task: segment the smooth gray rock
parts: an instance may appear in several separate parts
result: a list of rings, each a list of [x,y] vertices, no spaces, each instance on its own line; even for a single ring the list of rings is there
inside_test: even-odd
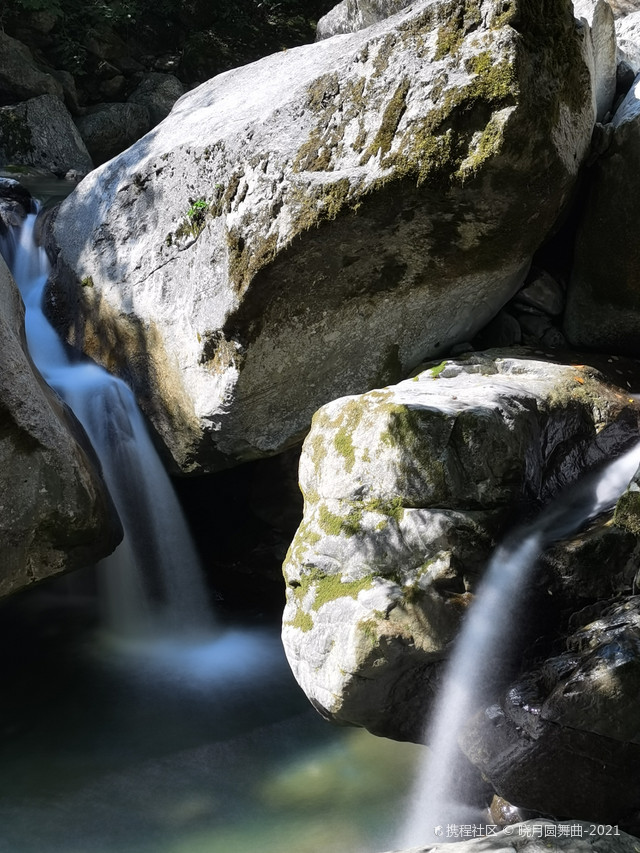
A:
[[[24,330],[24,309],[15,284],[0,256],[0,349],[2,353],[2,369],[0,373],[0,527],[2,534],[0,545],[0,598],[60,573],[94,563],[111,553],[121,538],[121,529],[84,432],[70,412],[42,380],[25,351]]]
[[[577,615],[564,653],[547,660],[542,667],[518,679],[503,695],[501,701],[476,717],[461,737],[461,747],[498,792],[512,804],[563,815],[571,814],[605,824],[625,823],[636,814],[640,800],[640,726],[637,709],[640,696],[640,597],[634,596],[621,601],[603,602]]]
[[[316,39],[321,40],[337,34],[350,33],[363,29],[389,17],[410,5],[411,0],[343,0],[317,22]]]
[[[280,53],[221,75],[180,98],[169,117],[125,153],[86,178],[62,206],[55,227],[60,249],[59,290],[69,288],[67,326],[73,341],[128,380],[182,470],[211,469],[281,451],[304,435],[314,411],[327,400],[396,380],[424,359],[473,336],[520,286],[534,252],[568,198],[591,137],[593,120],[588,68],[583,61],[584,31],[576,28],[569,0],[554,0],[552,16],[527,3],[525,17],[509,18],[499,1],[468,2],[452,43],[441,31],[448,6],[444,0],[424,0],[367,30]],[[509,22],[538,28],[531,50]],[[90,277],[94,287],[77,288],[77,281]]]
[[[77,128],[94,162],[98,165],[107,161],[119,154],[141,138],[151,128],[151,118],[147,107],[137,103],[105,103],[93,107],[84,115],[76,119]]]
[[[0,163],[4,165],[22,165],[43,168],[58,174],[64,174],[72,168],[84,174],[93,168],[92,160],[69,113],[61,100],[51,95],[42,95],[19,104],[0,108]]]
[[[131,103],[140,104],[147,108],[152,126],[156,125],[169,114],[174,104],[184,93],[184,87],[178,78],[173,75],[153,72],[144,75],[142,80],[127,100]]]
[[[63,99],[63,86],[52,76],[38,67],[28,47],[5,33],[0,26],[0,106],[15,104],[41,95],[48,94]]]
[[[550,849],[559,853],[628,853],[637,853],[640,843],[640,839],[619,830],[615,827],[603,828],[603,833],[607,832],[611,834],[598,834],[598,826],[590,822],[575,820],[559,822],[539,818],[512,825],[487,836],[474,838],[469,837],[473,827],[454,826],[448,831],[460,833],[449,838],[461,837],[462,832],[469,833],[466,840],[443,844],[430,844],[424,847],[416,847],[395,853],[545,853]],[[447,834],[447,826],[441,828],[443,837]]]
[[[547,271],[540,269],[536,269],[531,272],[525,286],[520,290],[511,304],[529,306],[555,317],[563,313],[565,301],[564,290],[561,284]]]
[[[611,110],[616,92],[617,48],[614,15],[607,0],[574,0],[574,12],[577,18],[583,18],[587,20],[590,30],[590,41],[591,50],[594,106],[598,121],[602,121]]]
[[[503,350],[443,362],[397,385],[334,401],[316,412],[300,461],[300,485],[305,501],[304,516],[283,567],[288,586],[283,622],[283,643],[294,675],[316,708],[338,723],[363,725],[378,735],[420,740],[437,670],[434,664],[445,658],[495,542],[520,502],[545,500],[584,471],[637,440],[640,405],[609,383],[594,368],[541,361],[530,351]]]
[[[634,356],[640,355],[640,259],[637,249],[636,223],[640,214],[640,195],[636,189],[640,170],[640,75],[613,118],[609,146],[593,166],[588,197],[577,235],[574,264],[569,287],[563,328],[571,344]]]

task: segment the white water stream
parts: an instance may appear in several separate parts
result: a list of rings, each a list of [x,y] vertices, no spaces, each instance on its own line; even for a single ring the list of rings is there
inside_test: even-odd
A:
[[[43,313],[43,293],[49,273],[49,263],[44,249],[36,245],[34,238],[36,214],[32,212],[26,219],[19,233],[11,232],[0,246],[20,290],[26,308],[25,323],[29,351],[34,362],[47,382],[69,406],[85,429],[101,462],[104,477],[124,528],[124,539],[115,552],[99,565],[108,627],[119,637],[138,638],[205,633],[213,626],[198,559],[184,517],[168,476],[156,452],[141,414],[128,386],[88,359],[73,359]]]
[[[597,474],[589,476],[560,496],[528,527],[516,531],[494,554],[463,626],[447,668],[445,679],[435,703],[425,740],[431,747],[420,767],[411,797],[409,811],[398,846],[403,848],[446,839],[446,825],[481,824],[486,823],[486,815],[460,801],[459,791],[465,787],[465,764],[458,747],[458,740],[467,721],[481,707],[483,688],[492,669],[500,665],[500,649],[513,635],[519,604],[531,573],[542,550],[554,541],[569,536],[590,519],[611,508],[625,490],[640,465],[640,443]]]

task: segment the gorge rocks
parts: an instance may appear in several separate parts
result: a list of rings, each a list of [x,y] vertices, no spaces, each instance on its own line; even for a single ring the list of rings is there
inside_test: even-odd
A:
[[[184,96],[164,122],[127,152],[91,174],[62,206],[55,227],[60,249],[56,311],[71,340],[129,382],[179,466],[186,471],[210,469],[277,452],[300,439],[318,405],[345,393],[359,392],[398,378],[420,361],[474,335],[522,283],[532,255],[567,200],[591,136],[593,115],[583,29],[576,26],[568,0],[517,3],[506,13],[501,2],[460,2],[452,18],[450,1],[425,0],[366,30],[275,55],[218,77]]]
[[[492,547],[521,502],[547,499],[589,467],[637,439],[639,404],[610,384],[593,368],[540,361],[532,352],[504,351],[445,361],[397,385],[329,403],[316,414],[300,460],[300,482],[305,500],[304,517],[284,564],[288,598],[283,621],[283,643],[294,674],[315,707],[337,722],[363,725],[375,733],[405,739],[421,739],[424,715],[437,674],[436,663],[445,657]]]
[[[573,815],[600,823],[623,824],[637,812],[640,799],[640,732],[637,709],[640,698],[640,597],[633,596],[621,602],[606,603],[576,616],[574,631],[568,639],[565,652],[546,661],[542,667],[513,683],[498,705],[491,706],[469,726],[460,745],[500,794],[516,805],[526,802],[527,807],[561,816]]]
[[[57,396],[46,386],[25,352],[22,302],[4,261],[0,257],[0,345],[3,355],[0,383],[0,525],[2,532],[2,560],[0,564],[0,596],[5,596],[53,575],[97,561],[112,551],[121,536],[120,528],[84,433]]]
[[[72,168],[83,174],[94,168],[91,158],[63,102],[55,96],[45,94],[15,105],[0,108],[0,163],[39,167],[63,175]]]
[[[598,121],[602,121],[612,107],[616,90],[616,77],[617,59],[616,36],[613,12],[606,0],[574,0],[574,12],[577,17],[584,17],[588,22],[590,29],[589,35],[591,68],[593,83],[594,106]]]
[[[640,263],[636,247],[637,239],[635,225],[638,215],[638,195],[635,184],[640,164],[640,79],[637,79],[613,119],[609,145],[593,167],[588,196],[577,237],[574,264],[570,284],[564,324],[565,331],[572,345],[592,347],[634,356],[640,354],[640,292],[639,281]]]

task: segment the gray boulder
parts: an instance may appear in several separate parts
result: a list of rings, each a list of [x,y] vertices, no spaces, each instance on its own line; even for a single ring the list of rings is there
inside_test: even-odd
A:
[[[42,95],[19,104],[0,108],[0,163],[4,164],[40,167],[59,174],[64,174],[71,169],[86,173],[94,167],[91,158],[68,111],[60,99],[51,95]]]
[[[0,106],[15,104],[41,95],[48,94],[63,99],[63,88],[60,82],[48,73],[39,68],[27,46],[7,35],[0,26]]]
[[[560,822],[543,819],[537,819],[511,825],[497,832],[492,825],[490,832],[479,837],[471,837],[473,826],[438,827],[450,843],[452,838],[461,838],[464,831],[466,839],[453,843],[433,844],[423,847],[416,847],[396,853],[540,853],[550,848],[559,853],[619,853],[636,853],[640,845],[638,839],[612,826],[603,826],[601,835],[597,824],[575,820]]]
[[[68,410],[42,380],[25,352],[24,333],[24,309],[15,284],[4,262],[0,256],[0,347],[2,354],[0,377],[0,526],[2,532],[2,559],[0,563],[0,598],[60,573],[94,563],[111,553],[121,537],[121,529],[84,432]]]
[[[338,723],[362,725],[377,734],[404,739],[422,738],[424,717],[438,673],[435,664],[445,658],[494,544],[520,504],[547,499],[582,472],[637,440],[640,404],[610,384],[593,368],[540,361],[529,351],[506,350],[442,362],[397,385],[332,402],[316,412],[300,461],[300,485],[305,501],[304,516],[284,564],[288,595],[283,620],[283,644],[295,677],[316,708]]]
[[[469,725],[461,740],[462,748],[499,794],[515,805],[610,824],[625,823],[637,813],[640,800],[640,729],[637,710],[640,697],[640,597],[634,596],[619,602],[602,603],[577,615],[564,652],[510,686],[498,705],[491,706]]]
[[[411,0],[343,0],[317,22],[316,39],[321,40],[337,34],[350,33],[363,29],[387,18],[410,5]]]
[[[98,165],[107,161],[119,154],[141,138],[151,127],[151,120],[148,108],[138,103],[104,103],[91,108],[86,114],[76,119],[76,124],[82,138],[94,162]]]
[[[129,97],[128,102],[142,105],[148,110],[151,126],[155,126],[169,114],[174,104],[184,92],[184,87],[178,78],[173,75],[154,72],[150,72],[144,75],[137,87]]]
[[[640,69],[640,9],[624,17],[618,19],[615,24],[617,43],[617,52],[618,60],[627,62],[637,74]]]
[[[586,19],[589,25],[590,69],[592,74],[594,105],[598,121],[602,121],[607,116],[613,104],[616,91],[617,48],[614,16],[610,6],[606,0],[574,0],[574,12],[576,17]]]
[[[328,400],[396,380],[421,361],[475,335],[521,285],[532,255],[570,196],[579,166],[588,149],[594,120],[588,68],[583,59],[585,29],[576,27],[569,0],[556,0],[543,11],[531,2],[508,14],[499,0],[468,1],[452,32],[447,29],[449,1],[422,0],[392,18],[364,30],[284,52],[218,76],[180,99],[167,119],[126,152],[85,179],[61,207],[55,228],[59,245],[58,306],[67,290],[67,315],[59,317],[72,341],[128,380],[182,470],[212,469],[281,451],[302,437],[316,408]],[[522,39],[519,30],[536,33],[535,39]],[[79,288],[77,282],[90,279],[94,286]]]
[[[635,225],[640,215],[637,181],[640,170],[640,79],[639,76],[613,118],[609,146],[593,167],[588,197],[577,235],[574,264],[570,281],[564,323],[565,332],[573,346],[583,346],[635,356],[640,355],[640,261],[636,247],[637,238]]]

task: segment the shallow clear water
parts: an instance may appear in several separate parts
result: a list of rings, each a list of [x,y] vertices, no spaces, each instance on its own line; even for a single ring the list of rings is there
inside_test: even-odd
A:
[[[39,593],[0,609],[3,685],[0,707],[0,851],[8,853],[246,853],[369,853],[389,849],[400,807],[421,747],[376,738],[361,730],[336,728],[318,717],[293,680],[281,650],[278,625],[234,624],[221,628],[218,637],[201,643],[124,646],[95,630],[86,601],[55,598]]]

